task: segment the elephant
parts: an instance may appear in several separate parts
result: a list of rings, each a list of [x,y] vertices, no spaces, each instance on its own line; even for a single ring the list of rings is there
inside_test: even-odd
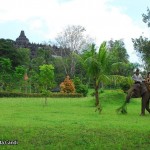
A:
[[[149,103],[150,97],[150,92],[147,86],[146,82],[138,83],[140,82],[133,84],[133,86],[129,89],[127,94],[126,99],[124,106],[128,103],[129,103],[131,98],[137,98],[142,97],[141,104],[141,115],[145,115],[145,110],[146,110],[150,113]]]
[[[129,89],[127,93],[125,102],[124,103],[121,107],[117,109],[118,112],[121,111],[121,113],[127,113],[126,108],[127,103],[130,103],[130,99],[133,98],[138,98],[142,97],[141,104],[141,115],[144,116],[145,114],[145,110],[146,110],[150,113],[149,103],[150,99],[150,90],[149,90],[147,85],[146,82],[141,82],[143,83],[137,83],[133,84],[133,86]]]

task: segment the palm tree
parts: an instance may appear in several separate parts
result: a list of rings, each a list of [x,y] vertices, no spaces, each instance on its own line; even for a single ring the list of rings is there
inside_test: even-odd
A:
[[[101,107],[101,105],[99,99],[99,88],[100,82],[107,80],[109,78],[106,75],[107,68],[106,70],[107,62],[107,51],[106,42],[103,42],[100,46],[98,52],[97,52],[94,44],[91,45],[90,50],[86,52],[84,56],[86,57],[84,58],[86,58],[84,62],[87,68],[87,71],[89,75],[93,80],[94,81],[95,97],[95,105],[99,107],[100,111],[102,110]]]

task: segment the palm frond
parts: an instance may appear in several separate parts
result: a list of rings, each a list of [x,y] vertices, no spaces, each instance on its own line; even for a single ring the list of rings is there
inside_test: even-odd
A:
[[[104,74],[100,74],[99,78],[98,79],[98,80],[103,82],[106,83],[110,82],[110,77]]]
[[[103,64],[107,64],[106,63],[107,58],[106,60],[107,57],[107,53],[106,42],[103,42],[100,47],[99,50],[98,55],[98,59],[103,67],[105,65]]]

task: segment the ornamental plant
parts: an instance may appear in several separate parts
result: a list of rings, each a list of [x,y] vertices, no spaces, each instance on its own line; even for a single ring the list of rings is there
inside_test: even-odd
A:
[[[75,93],[75,87],[73,81],[69,78],[71,77],[67,76],[66,77],[64,81],[64,83],[63,81],[60,85],[61,91],[59,92],[64,93]]]

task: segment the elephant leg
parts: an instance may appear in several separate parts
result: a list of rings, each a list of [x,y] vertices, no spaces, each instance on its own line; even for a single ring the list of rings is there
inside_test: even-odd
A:
[[[145,110],[147,107],[147,103],[149,100],[149,94],[147,92],[142,95],[142,100],[141,111],[141,115],[145,115]],[[149,108],[148,107],[148,109],[149,109]]]
[[[146,104],[146,109],[150,114],[149,102],[150,99],[149,99]]]
[[[144,100],[143,99],[142,97],[141,104],[141,115],[145,115],[145,111],[146,105]]]
[[[133,88],[130,88],[126,97],[126,103],[129,103],[131,98],[132,98],[132,96],[134,93],[133,89],[134,90]]]

